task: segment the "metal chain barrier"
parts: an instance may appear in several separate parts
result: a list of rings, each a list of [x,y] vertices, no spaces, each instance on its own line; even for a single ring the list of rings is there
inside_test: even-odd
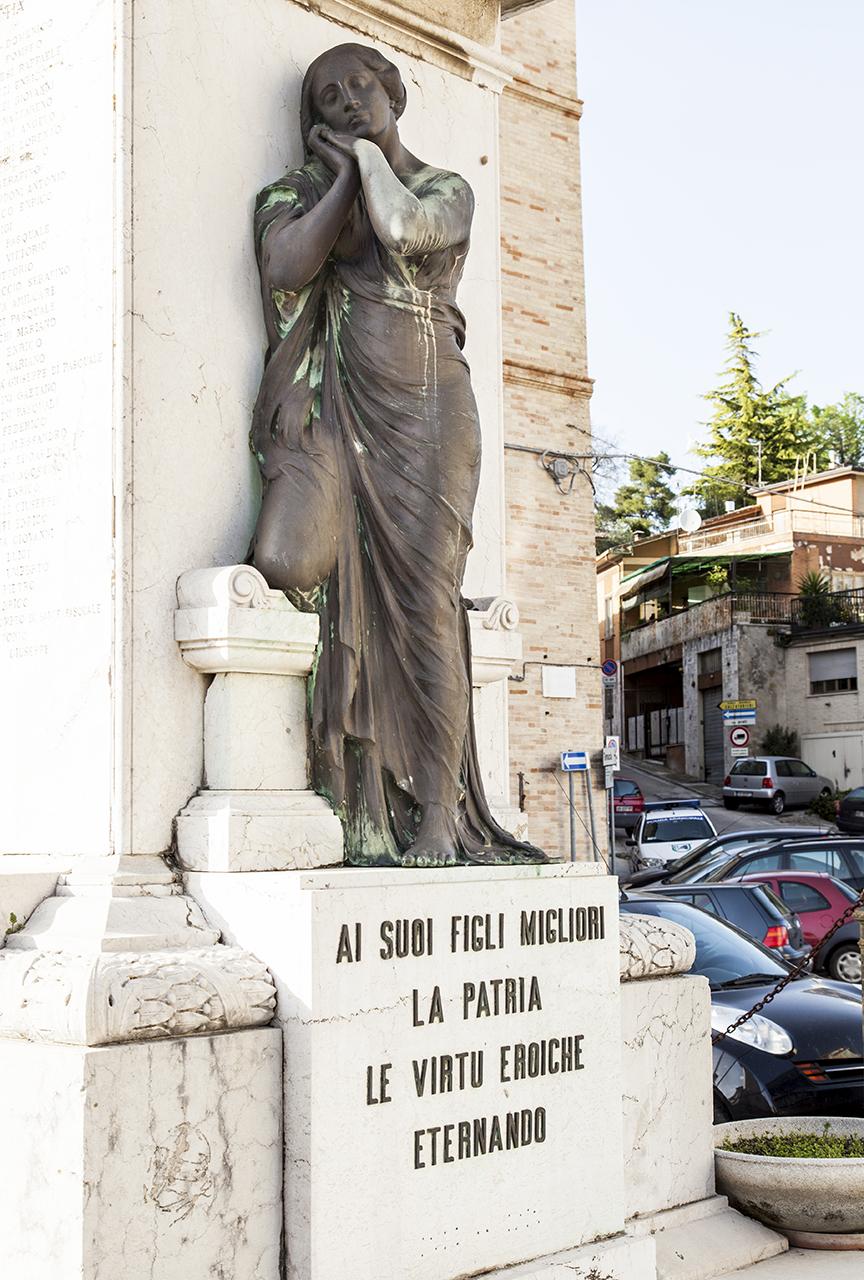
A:
[[[712,1043],[716,1044],[722,1037],[729,1035],[755,1015],[761,1012],[788,984],[803,973],[815,955],[843,924],[847,922],[857,910],[864,909],[864,889],[857,898],[838,918],[827,932],[799,962],[776,985],[770,992],[722,1032],[716,1031],[712,1033]]]

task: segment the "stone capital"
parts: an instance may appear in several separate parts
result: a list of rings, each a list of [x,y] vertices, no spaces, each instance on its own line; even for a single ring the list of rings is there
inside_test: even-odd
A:
[[[649,978],[668,977],[688,972],[695,961],[695,939],[690,931],[670,921],[656,917],[622,913],[619,923],[619,949],[621,982]]]
[[[317,614],[300,612],[292,606],[282,592],[270,589],[261,574],[251,566],[235,565],[190,571],[180,576],[177,585],[177,609],[175,613],[175,636],[184,661],[202,674],[241,673],[292,676],[307,676],[311,670],[319,633]]]
[[[482,687],[495,681],[506,680],[516,662],[521,661],[523,649],[521,636],[516,630],[519,620],[518,608],[513,600],[503,596],[473,600],[473,606],[468,612],[471,640],[472,683],[476,687]]]

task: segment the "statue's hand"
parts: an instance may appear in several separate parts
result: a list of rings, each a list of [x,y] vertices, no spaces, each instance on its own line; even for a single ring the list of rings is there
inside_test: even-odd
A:
[[[344,155],[354,160],[358,160],[358,143],[361,147],[366,141],[366,145],[370,145],[366,140],[358,138],[350,134],[333,131],[326,126],[321,126],[321,136],[325,142]]]
[[[341,147],[337,147],[330,138],[338,137],[341,139],[342,135],[331,135],[324,125],[317,124],[310,131],[308,141],[309,149],[322,160],[335,175],[356,171],[356,162],[352,154]]]

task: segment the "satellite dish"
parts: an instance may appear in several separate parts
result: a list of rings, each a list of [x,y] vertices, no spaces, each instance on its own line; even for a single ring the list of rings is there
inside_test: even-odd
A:
[[[679,526],[681,530],[687,533],[694,533],[701,527],[702,519],[698,511],[692,508],[687,508],[680,513],[679,518]]]

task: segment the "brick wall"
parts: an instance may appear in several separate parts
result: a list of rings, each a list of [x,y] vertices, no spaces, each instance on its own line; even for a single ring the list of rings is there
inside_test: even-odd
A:
[[[500,118],[505,444],[579,454],[590,450],[589,398],[592,385],[587,374],[579,148],[580,104],[577,93],[574,0],[557,0],[502,23],[502,51],[522,64],[525,72],[503,94]],[[524,773],[530,837],[555,856],[570,852],[565,779],[556,768],[562,748],[598,749],[602,745],[601,694],[598,653],[592,492],[586,477],[577,475],[569,495],[558,491],[536,455],[505,447],[508,593],[519,603],[526,662],[524,683],[510,681],[511,795],[518,795],[517,773]],[[544,663],[576,666],[576,699],[545,699],[540,691]],[[603,794],[594,792],[600,844],[606,851]],[[582,824],[577,822],[579,856],[590,857],[590,843]],[[587,823],[582,779],[577,779],[580,817]]]

